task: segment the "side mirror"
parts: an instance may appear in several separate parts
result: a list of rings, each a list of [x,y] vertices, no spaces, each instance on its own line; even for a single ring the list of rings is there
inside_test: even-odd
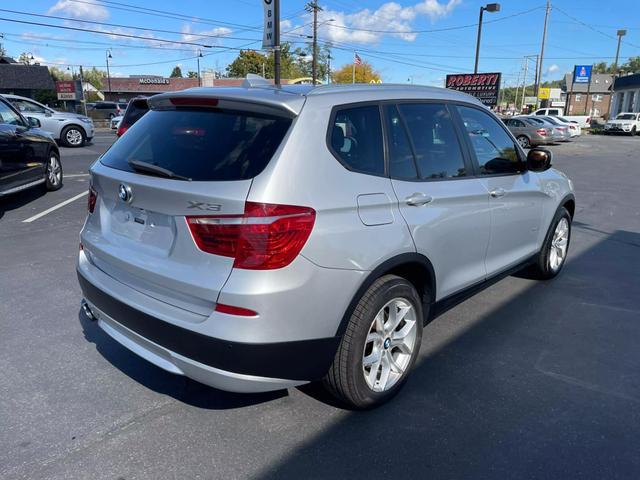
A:
[[[41,123],[39,119],[34,117],[27,117],[27,120],[30,128],[39,128],[41,127]]]
[[[535,148],[530,150],[527,156],[527,169],[534,172],[542,172],[548,170],[552,165],[552,152],[549,150],[541,148]]]

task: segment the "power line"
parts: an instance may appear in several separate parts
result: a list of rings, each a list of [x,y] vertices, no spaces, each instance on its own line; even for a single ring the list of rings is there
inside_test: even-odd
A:
[[[450,31],[477,27],[479,23],[470,24],[433,29],[413,30],[393,30],[371,29],[351,27],[340,25],[332,25],[332,28],[338,28],[347,30],[373,33],[394,34],[409,34],[428,33]],[[484,22],[485,24],[494,23],[530,13],[544,8],[545,7],[539,6],[528,10],[516,13],[496,19]]]

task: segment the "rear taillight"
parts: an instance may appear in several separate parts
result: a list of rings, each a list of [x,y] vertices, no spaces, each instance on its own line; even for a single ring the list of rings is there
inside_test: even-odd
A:
[[[546,136],[547,135],[547,131],[545,129],[541,128],[536,130],[536,133],[542,136]]]
[[[284,267],[291,263],[303,248],[313,228],[315,220],[315,211],[307,207],[246,202],[245,213],[241,215],[201,216],[187,216],[186,220],[194,240],[199,249],[208,253],[234,258],[234,268],[261,270],[275,269]]]
[[[97,192],[90,186],[89,190],[87,207],[89,213],[93,213],[94,211],[97,200]]]
[[[126,126],[119,126],[116,133],[117,137],[119,137],[123,135],[128,129],[128,127]]]

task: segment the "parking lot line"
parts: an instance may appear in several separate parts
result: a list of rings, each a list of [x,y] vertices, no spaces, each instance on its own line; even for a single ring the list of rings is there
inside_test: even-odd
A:
[[[88,194],[88,190],[83,192],[52,207],[23,221],[22,223],[30,223],[68,204]]]
[[[85,177],[91,175],[88,173],[81,173],[79,174],[65,174],[64,177],[67,178]]]

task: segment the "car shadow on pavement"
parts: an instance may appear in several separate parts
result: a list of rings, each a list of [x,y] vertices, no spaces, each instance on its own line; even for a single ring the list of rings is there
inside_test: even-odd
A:
[[[152,364],[131,352],[109,336],[98,326],[97,322],[89,319],[80,308],[78,316],[86,340],[94,344],[98,352],[115,367],[135,381],[158,393],[170,396],[179,401],[203,409],[219,410],[240,408],[267,402],[283,397],[288,394],[286,390],[256,394],[239,394],[218,390],[185,377],[167,372]]]
[[[30,188],[4,197],[0,197],[0,219],[4,216],[6,212],[18,209],[39,198],[45,195],[46,191],[41,185],[40,187]]]
[[[640,467],[640,352],[637,346],[640,338],[640,233],[618,231],[608,236],[586,232],[580,236],[580,253],[570,258],[560,277],[543,283],[520,279],[495,284],[465,304],[461,304],[425,327],[421,355],[404,390],[389,403],[373,411],[338,414],[336,422],[314,424],[309,430],[319,432],[305,438],[278,463],[269,466],[254,478],[348,478],[352,479],[395,478],[637,478]],[[310,386],[300,390],[323,401],[316,387]]]

